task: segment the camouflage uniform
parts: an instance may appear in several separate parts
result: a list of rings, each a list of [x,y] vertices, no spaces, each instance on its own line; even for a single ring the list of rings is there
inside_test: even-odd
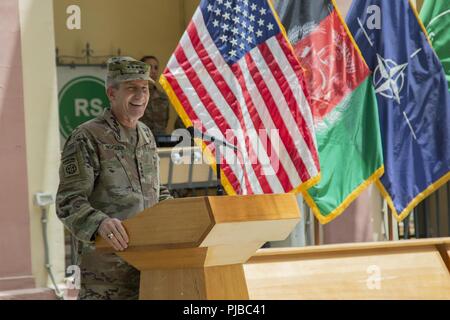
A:
[[[149,127],[154,135],[158,135],[165,134],[168,123],[169,117],[169,100],[166,94],[155,86],[150,84],[150,99],[148,103],[147,107],[143,116],[140,120]]]
[[[85,123],[75,129],[66,142],[62,153],[60,171],[60,181],[56,202],[57,215],[77,240],[77,261],[81,269],[81,282],[80,299],[137,299],[139,290],[139,271],[129,265],[114,253],[100,253],[95,251],[94,242],[99,225],[106,218],[127,219],[160,201],[171,198],[167,188],[160,185],[159,168],[159,159],[154,138],[147,126],[139,122],[136,129],[127,129],[120,124],[108,108],[103,115]]]

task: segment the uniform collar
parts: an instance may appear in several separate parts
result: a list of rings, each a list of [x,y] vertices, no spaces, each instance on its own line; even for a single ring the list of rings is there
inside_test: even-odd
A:
[[[104,110],[102,117],[107,123],[112,130],[118,142],[123,143],[127,143],[127,138],[123,131],[124,130],[117,119],[112,113],[110,107]],[[149,135],[145,127],[142,123],[138,122],[137,126],[138,138],[138,147],[140,147],[151,143]]]

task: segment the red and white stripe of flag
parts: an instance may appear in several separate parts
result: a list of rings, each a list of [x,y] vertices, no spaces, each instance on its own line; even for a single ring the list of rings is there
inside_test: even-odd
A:
[[[223,171],[237,194],[283,193],[288,192],[318,175],[320,170],[311,111],[301,85],[301,68],[285,38],[281,33],[256,47],[230,67],[220,54],[206,28],[201,10],[197,9],[192,20],[167,66],[164,75],[192,122],[200,122],[202,132],[237,144],[240,151],[237,158],[225,155],[222,165]]]

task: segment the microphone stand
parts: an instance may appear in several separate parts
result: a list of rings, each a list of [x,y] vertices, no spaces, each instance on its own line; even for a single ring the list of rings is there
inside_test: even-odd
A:
[[[221,159],[221,155],[220,146],[224,146],[232,149],[237,152],[238,148],[234,145],[226,141],[223,141],[213,136],[208,135],[203,133],[197,129],[193,127],[188,127],[187,129],[193,137],[199,137],[204,140],[208,140],[214,143],[215,147],[216,155],[215,153],[216,167],[217,189],[216,194],[219,196],[226,195],[222,185],[221,180],[221,165],[220,163]]]
[[[216,152],[215,156],[216,160],[216,170],[217,186],[216,196],[221,196],[225,194],[221,181],[221,163],[220,165],[221,158],[220,145],[223,144],[213,137],[210,138],[211,142],[213,142],[215,146],[215,150]]]

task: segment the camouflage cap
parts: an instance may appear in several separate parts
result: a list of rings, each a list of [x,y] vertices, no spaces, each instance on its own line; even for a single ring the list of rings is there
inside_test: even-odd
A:
[[[140,61],[134,59],[130,57],[122,56],[116,56],[111,58],[107,62],[107,79],[116,81],[120,82],[136,80],[145,80],[153,82],[149,75],[150,69],[148,65]]]

